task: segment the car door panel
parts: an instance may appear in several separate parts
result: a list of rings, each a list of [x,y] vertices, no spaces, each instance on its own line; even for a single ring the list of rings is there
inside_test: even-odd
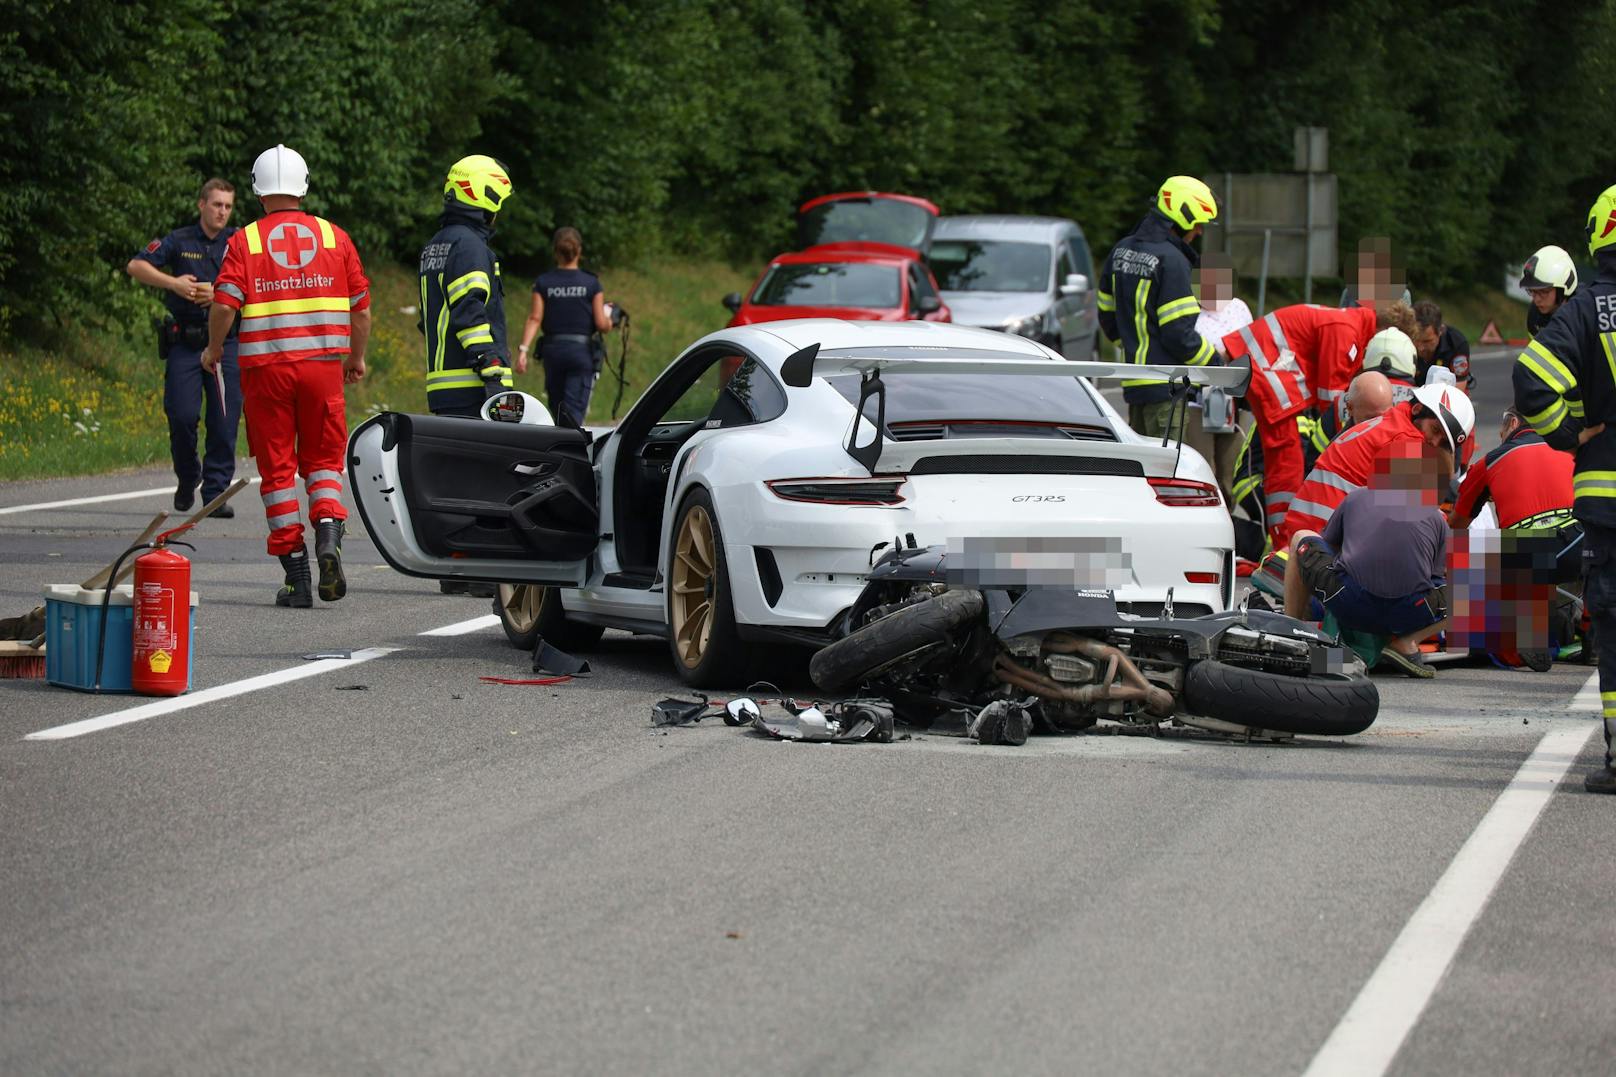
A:
[[[349,442],[349,464],[355,500],[367,529],[390,565],[408,574],[439,578],[534,582],[581,583],[598,539],[597,497],[587,434],[570,428],[523,425],[444,417],[383,413],[356,428]]]

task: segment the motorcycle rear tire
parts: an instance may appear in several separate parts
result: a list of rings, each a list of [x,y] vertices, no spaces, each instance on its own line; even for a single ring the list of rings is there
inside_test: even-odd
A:
[[[1203,660],[1191,665],[1186,674],[1183,697],[1189,712],[1249,727],[1301,735],[1340,736],[1360,733],[1373,723],[1378,713],[1378,688],[1366,677],[1338,678],[1289,676],[1244,668],[1213,660]]]
[[[974,590],[950,591],[894,612],[855,631],[816,652],[810,662],[810,676],[817,687],[827,692],[839,692],[858,684],[886,665],[924,647],[944,641],[951,632],[982,614],[984,603],[981,592]]]

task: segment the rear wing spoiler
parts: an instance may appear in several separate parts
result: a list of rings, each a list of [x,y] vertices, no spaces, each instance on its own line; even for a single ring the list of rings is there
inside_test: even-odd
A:
[[[1221,388],[1237,396],[1244,396],[1252,375],[1248,361],[1238,361],[1231,366],[1149,365],[1031,358],[1016,352],[917,347],[903,350],[914,355],[893,356],[894,349],[852,349],[821,353],[818,345],[810,345],[787,358],[781,366],[782,379],[791,387],[807,387],[815,376],[857,374],[864,378],[905,373],[1061,377],[1082,377],[1094,380],[1150,380],[1173,384]]]
[[[816,343],[795,352],[782,363],[781,376],[789,387],[806,388],[816,376],[859,375],[861,387],[854,420],[844,449],[872,474],[881,455],[885,428],[885,376],[909,374],[943,374],[1050,377],[1084,377],[1093,380],[1155,380],[1175,387],[1175,401],[1182,401],[1191,386],[1220,388],[1243,398],[1253,375],[1248,358],[1227,366],[1161,366],[1029,358],[1025,353],[982,349],[964,349],[917,346],[912,348],[848,349],[822,353]],[[875,436],[865,445],[857,444],[859,424],[872,397],[876,402]]]

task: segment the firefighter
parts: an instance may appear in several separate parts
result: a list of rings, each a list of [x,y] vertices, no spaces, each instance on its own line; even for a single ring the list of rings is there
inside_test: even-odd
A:
[[[1110,340],[1120,341],[1127,362],[1150,365],[1206,365],[1222,352],[1194,329],[1200,306],[1191,288],[1191,271],[1200,261],[1191,244],[1219,213],[1212,192],[1202,181],[1185,175],[1166,179],[1158,191],[1154,207],[1109,253],[1101,273],[1098,300],[1100,326]],[[1167,432],[1173,408],[1171,388],[1157,379],[1123,380],[1124,398],[1129,408],[1129,421],[1134,430],[1149,437],[1161,437]]]
[[[443,207],[438,230],[423,249],[419,261],[422,328],[426,341],[426,396],[432,414],[478,418],[485,399],[513,386],[498,259],[489,242],[497,215],[511,194],[511,183],[503,165],[489,156],[475,155],[462,158],[449,169],[443,190]]]
[[[340,552],[347,512],[342,503],[346,427],[344,387],[364,377],[366,347],[371,330],[369,287],[357,250],[343,229],[299,209],[308,188],[308,168],[298,152],[279,144],[259,155],[252,168],[252,185],[266,213],[231,237],[215,287],[202,366],[211,373],[219,364],[227,335],[239,311],[239,357],[249,445],[262,478],[261,493],[269,528],[268,553],[279,558],[286,578],[274,601],[278,607],[311,607],[310,572],[295,480],[302,475],[314,526],[320,597],[329,603],[346,595]]]
[[[1556,245],[1547,245],[1535,252],[1525,263],[1519,284],[1532,298],[1526,313],[1528,335],[1534,339],[1553,315],[1576,291],[1578,284],[1576,269],[1568,252]]]
[[[1398,441],[1422,439],[1444,455],[1449,476],[1474,428],[1474,410],[1468,397],[1454,386],[1426,385],[1414,389],[1414,400],[1392,407],[1378,417],[1359,422],[1335,439],[1297,490],[1275,540],[1276,549],[1285,547],[1297,530],[1323,531],[1332,513],[1350,493],[1368,484],[1376,461],[1386,447]]]
[[[171,457],[177,481],[173,505],[180,512],[192,509],[199,481],[204,502],[212,501],[234,478],[237,434],[241,412],[241,388],[234,333],[226,339],[222,378],[204,377],[199,358],[207,342],[208,309],[212,302],[213,283],[224,258],[226,244],[236,229],[230,225],[236,189],[224,179],[214,178],[203,183],[198,200],[198,220],[153,240],[130,261],[125,270],[137,281],[165,291],[164,301],[169,313],[159,327],[159,355],[165,362],[163,404],[169,427]],[[206,414],[206,436],[202,462],[197,461],[198,422]],[[235,514],[228,502],[213,510],[216,518],[231,518]]]
[[[1474,392],[1475,381],[1470,360],[1468,340],[1459,330],[1445,323],[1440,306],[1432,301],[1423,301],[1415,305],[1414,310],[1418,324],[1413,336],[1419,361],[1415,380],[1422,385],[1428,381],[1428,373],[1432,367],[1442,367],[1451,371],[1458,385],[1467,393]]]
[[[1555,449],[1575,452],[1572,511],[1584,530],[1584,562],[1588,569],[1584,594],[1599,642],[1616,640],[1616,431],[1607,431],[1606,424],[1616,420],[1616,372],[1610,359],[1616,351],[1616,184],[1603,190],[1590,208],[1586,226],[1589,250],[1596,262],[1596,278],[1569,298],[1517,359],[1513,372],[1515,405],[1530,426]],[[1591,792],[1616,793],[1616,769],[1613,765],[1612,739],[1616,732],[1616,646],[1597,647],[1606,752],[1603,767],[1586,777],[1584,786]]]
[[[1414,327],[1413,310],[1398,301],[1380,310],[1362,305],[1341,309],[1305,304],[1283,307],[1224,337],[1221,345],[1231,359],[1250,358],[1254,373],[1245,400],[1255,419],[1264,460],[1264,515],[1269,534],[1278,548],[1288,507],[1306,473],[1299,415],[1332,411],[1359,369],[1370,338],[1378,331],[1395,326],[1411,334]]]

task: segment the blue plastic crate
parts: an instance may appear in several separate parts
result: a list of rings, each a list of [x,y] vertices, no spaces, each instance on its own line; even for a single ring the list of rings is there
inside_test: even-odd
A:
[[[95,691],[97,651],[102,633],[101,589],[89,590],[73,585],[51,585],[45,590],[46,620],[46,680],[53,685],[84,691]],[[102,657],[101,693],[132,693],[132,584],[114,589],[106,614],[106,646]],[[192,653],[186,688],[189,692],[195,665],[195,617],[196,595],[192,592],[190,613]]]

